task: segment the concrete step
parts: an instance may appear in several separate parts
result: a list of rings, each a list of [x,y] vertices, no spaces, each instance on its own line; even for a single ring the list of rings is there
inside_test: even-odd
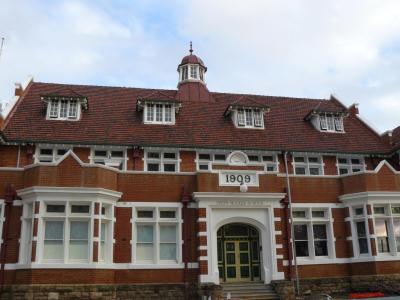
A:
[[[229,292],[230,298],[232,300],[276,300],[280,299],[271,286],[258,282],[253,282],[249,283],[228,283],[222,284],[223,294],[226,300]]]

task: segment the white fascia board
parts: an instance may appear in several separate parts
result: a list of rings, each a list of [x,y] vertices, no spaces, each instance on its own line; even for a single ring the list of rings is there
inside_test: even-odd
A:
[[[54,187],[36,186],[17,190],[17,194],[24,200],[28,200],[34,198],[39,198],[45,200],[50,200],[54,201],[59,200],[71,200],[71,195],[75,195],[79,196],[80,200],[99,199],[112,202],[117,202],[121,198],[122,194],[121,192],[100,188],[94,188],[72,187]]]
[[[393,200],[398,200],[400,203],[400,192],[390,192],[381,191],[377,192],[363,192],[348,194],[343,195],[339,196],[339,200],[346,203],[348,202],[355,203],[364,202],[362,203],[373,202],[381,202]]]
[[[285,193],[231,193],[209,192],[194,192],[193,195],[194,200],[197,202],[204,200],[259,200],[278,201],[282,200],[286,195]]]

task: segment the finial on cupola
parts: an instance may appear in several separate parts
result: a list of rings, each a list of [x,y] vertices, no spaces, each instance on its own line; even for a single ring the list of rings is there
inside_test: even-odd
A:
[[[192,41],[190,41],[190,51],[189,49],[190,54],[191,56],[193,52],[192,45]]]

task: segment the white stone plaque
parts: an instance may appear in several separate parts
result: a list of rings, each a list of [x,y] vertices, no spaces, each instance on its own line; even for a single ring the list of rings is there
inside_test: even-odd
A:
[[[219,185],[222,186],[238,186],[242,185],[253,186],[259,186],[259,181],[258,174],[255,172],[243,171],[231,171],[225,170],[227,171],[221,171],[219,174]]]

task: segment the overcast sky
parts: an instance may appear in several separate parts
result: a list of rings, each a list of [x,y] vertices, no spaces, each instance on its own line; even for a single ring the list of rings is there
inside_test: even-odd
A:
[[[208,88],[212,91],[315,98],[329,98],[329,94],[334,94],[347,105],[359,102],[361,115],[382,132],[400,125],[400,0],[394,0],[331,0],[283,0],[269,1],[201,0],[197,1],[105,0],[80,1],[68,0],[1,0],[0,17],[0,37],[6,37],[0,64],[0,98],[3,103],[9,101],[13,95],[15,82],[23,82],[29,74],[34,75],[35,81],[137,87],[164,88],[175,89],[178,77],[176,68],[183,56],[187,54],[189,41],[193,41],[195,53],[203,59],[208,68],[206,79]]]

